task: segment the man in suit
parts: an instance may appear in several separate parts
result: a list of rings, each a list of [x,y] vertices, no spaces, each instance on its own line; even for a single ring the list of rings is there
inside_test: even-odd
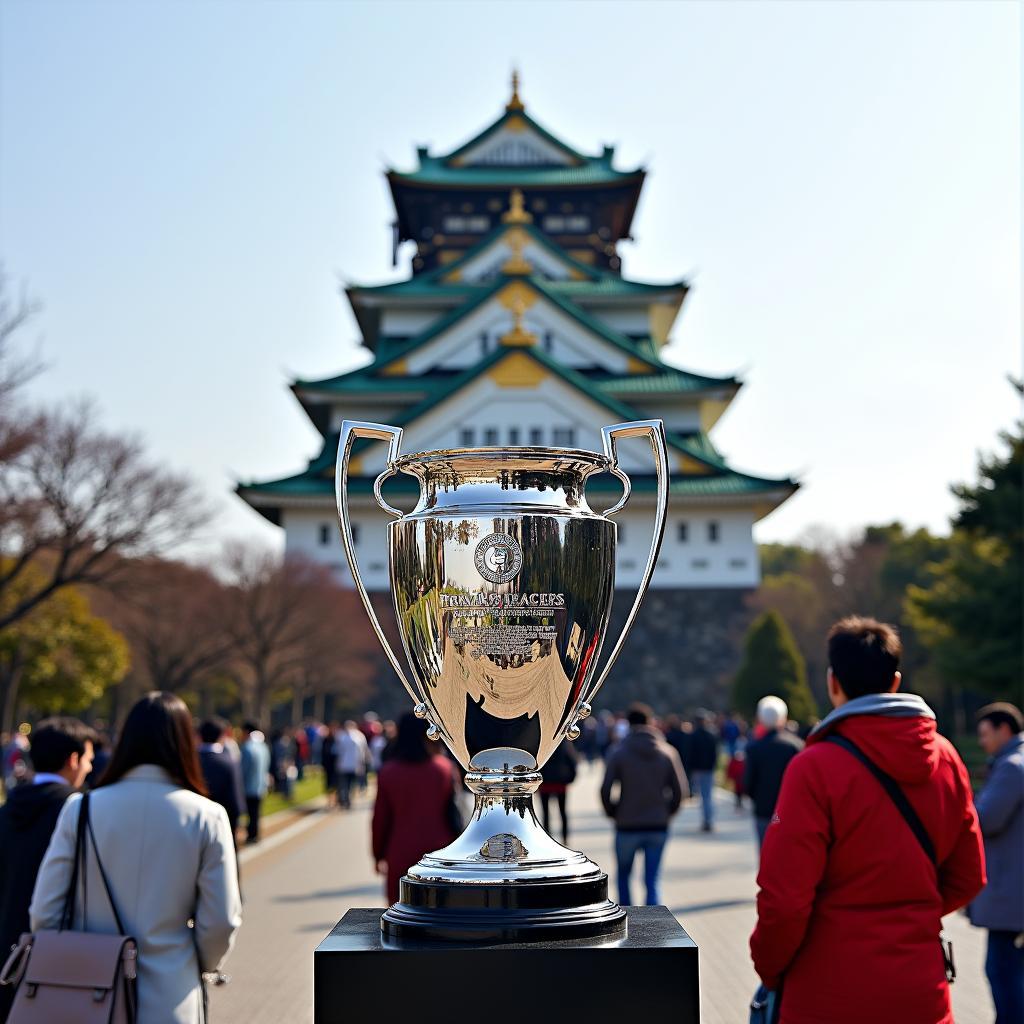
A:
[[[223,741],[229,729],[228,723],[218,718],[210,718],[203,721],[199,727],[199,755],[201,768],[210,799],[223,806],[227,814],[233,837],[237,848],[237,835],[238,823],[245,806],[240,767],[225,749]]]
[[[59,814],[67,798],[81,786],[92,766],[93,747],[91,730],[75,718],[57,717],[41,721],[32,734],[30,753],[34,774],[29,781],[12,789],[5,804],[0,807],[0,956],[5,957],[22,933],[29,931],[29,907],[38,871],[48,846]],[[0,1020],[6,1020],[15,991],[13,986],[0,986]]]

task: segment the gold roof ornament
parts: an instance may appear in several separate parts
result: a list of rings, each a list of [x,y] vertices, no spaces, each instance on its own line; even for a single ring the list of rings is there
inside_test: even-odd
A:
[[[502,272],[509,275],[528,275],[532,273],[533,267],[523,253],[525,242],[524,233],[519,229],[514,229],[506,233],[506,241],[512,251],[511,257],[502,265]]]
[[[521,224],[532,223],[533,217],[531,213],[525,209],[524,195],[521,189],[515,187],[510,194],[509,208],[502,216],[502,222],[509,224]]]
[[[514,69],[512,73],[512,94],[506,106],[506,110],[510,112],[517,111],[523,111],[525,107],[518,94],[519,82],[519,77],[518,70]]]
[[[527,304],[521,296],[516,296],[512,304],[513,322],[512,330],[501,336],[499,340],[502,345],[510,347],[527,347],[537,343],[539,337],[523,328],[523,318]]]

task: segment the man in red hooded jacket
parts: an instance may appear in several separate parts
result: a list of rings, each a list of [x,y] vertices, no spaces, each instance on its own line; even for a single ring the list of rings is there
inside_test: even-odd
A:
[[[983,847],[966,768],[950,743],[937,733],[934,713],[920,697],[898,693],[901,644],[894,628],[871,619],[852,617],[839,622],[830,630],[828,688],[834,710],[811,732],[806,749],[790,762],[764,843],[758,879],[758,922],[749,942],[755,968],[767,989],[781,992],[780,1024],[953,1024],[940,935],[941,917],[968,903],[985,884]],[[833,734],[846,738],[895,781],[918,816],[934,849],[936,868],[902,813],[869,768],[843,747],[827,740]]]

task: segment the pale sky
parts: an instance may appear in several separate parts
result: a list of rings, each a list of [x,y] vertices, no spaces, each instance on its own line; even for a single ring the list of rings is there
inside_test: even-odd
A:
[[[667,358],[697,372],[742,374],[747,384],[711,436],[735,467],[762,475],[797,474],[803,491],[757,527],[758,540],[792,539],[813,524],[842,533],[893,518],[943,531],[954,506],[947,485],[972,476],[976,458],[1018,414],[1006,373],[1020,374],[1020,23],[1016,3],[600,3],[56,2],[7,0],[0,5],[0,252],[7,271],[46,305],[31,332],[50,368],[32,387],[40,401],[94,395],[109,426],[139,432],[156,458],[193,473],[219,512],[206,540],[281,535],[230,494],[234,481],[298,473],[320,441],[286,387],[291,376],[330,375],[363,362],[354,320],[338,286],[341,279],[373,283],[408,274],[390,269],[390,204],[381,170],[412,167],[416,143],[444,150],[464,141],[503,111],[511,66],[519,65],[528,112],[584,152],[615,142],[619,168],[644,163],[651,171],[622,263],[627,277],[658,280],[693,277]]]

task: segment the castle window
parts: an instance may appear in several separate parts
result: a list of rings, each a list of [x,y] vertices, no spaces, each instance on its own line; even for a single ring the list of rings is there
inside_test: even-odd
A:
[[[557,427],[553,429],[553,444],[557,446],[573,446],[575,443],[575,432],[574,428]]]
[[[475,432],[473,428],[462,428],[459,435],[460,440],[459,442],[461,447],[472,447],[475,442]]]
[[[549,215],[544,217],[543,222],[543,230],[550,232],[557,232],[564,231],[566,227],[566,217],[558,215]]]
[[[583,216],[570,216],[565,218],[565,227],[567,231],[578,233],[583,233],[589,231],[590,225],[590,221],[589,217]]]
[[[543,347],[545,352],[550,354],[553,349],[554,336],[552,331],[545,331],[543,338]]]
[[[518,446],[520,443],[520,429],[517,427],[513,427],[509,429],[508,436],[508,443],[513,446]]]
[[[352,540],[353,544],[358,544],[359,541],[360,529],[359,525],[355,523],[351,523],[350,528],[352,536]]]
[[[734,558],[729,560],[729,567],[735,569],[745,569],[748,564],[747,560],[742,558]]]
[[[709,565],[709,561],[706,559],[693,559],[691,562],[691,568],[700,570],[707,569]]]
[[[486,428],[483,433],[483,444],[486,446],[496,446],[499,442],[499,431],[495,428]]]
[[[543,428],[535,427],[530,428],[529,437],[530,444],[535,446],[543,444]]]
[[[708,524],[708,541],[713,543],[720,541],[720,527],[718,521],[710,521]]]
[[[321,546],[326,546],[330,544],[331,538],[332,528],[330,524],[321,524],[319,530],[319,542]]]
[[[678,540],[680,543],[684,543],[688,542],[688,521],[680,521],[678,525],[677,532]]]
[[[467,227],[470,232],[475,233],[484,233],[489,229],[490,223],[490,219],[485,216],[472,216],[467,218]]]

